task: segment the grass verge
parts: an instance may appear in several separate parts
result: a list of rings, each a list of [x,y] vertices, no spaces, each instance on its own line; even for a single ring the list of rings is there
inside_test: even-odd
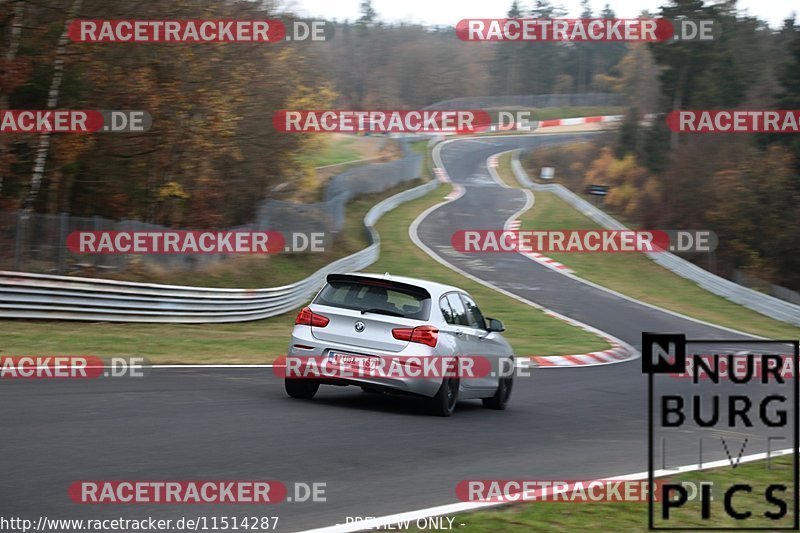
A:
[[[580,277],[639,300],[705,321],[769,338],[795,339],[800,337],[800,328],[772,319],[706,291],[694,283],[671,272],[658,265],[643,254],[625,253],[549,253],[548,256],[569,267]],[[529,230],[572,229],[597,229],[601,227],[550,192],[536,192],[534,207],[521,216],[521,229]],[[509,165],[502,165],[502,159],[498,171],[505,180],[513,179]]]
[[[412,150],[425,156],[425,162],[423,166],[422,173],[422,177],[429,179],[433,178],[432,170],[434,165],[431,152],[428,148],[429,140],[418,140],[420,141],[415,141],[410,144]]]
[[[513,175],[511,164],[513,153],[511,152],[507,152],[498,157],[497,175],[506,185],[512,188],[520,188],[519,184],[516,180]]]
[[[213,324],[191,325],[84,323],[8,320],[0,322],[0,353],[8,355],[35,354],[60,355],[138,355],[147,357],[153,363],[267,363],[285,351],[296,311],[276,317],[247,323],[219,325]],[[383,217],[377,226],[382,239],[381,259],[367,270],[419,277],[459,286],[473,294],[486,314],[504,321],[507,328],[505,335],[518,354],[554,355],[607,349],[606,342],[592,334],[552,318],[537,310],[476,283],[440,265],[415,246],[408,236],[408,226],[427,207],[439,201],[446,193],[449,186],[442,186],[426,196],[403,205]],[[377,198],[365,199],[371,205],[377,202]]]
[[[726,467],[712,470],[687,473],[669,478],[671,483],[679,481],[692,482],[698,487],[700,481],[713,483],[710,520],[701,520],[699,497],[689,502],[683,508],[671,511],[670,520],[666,522],[658,520],[661,507],[657,501],[654,507],[657,520],[656,527],[677,527],[700,531],[710,527],[738,529],[746,526],[763,528],[792,526],[791,513],[793,499],[791,458],[787,456],[771,459],[771,469],[767,469],[767,460],[738,465],[735,469]],[[467,533],[497,531],[518,532],[541,531],[648,531],[648,504],[644,502],[599,502],[595,503],[537,502],[525,502],[498,509],[462,514],[455,517],[454,524],[464,524],[457,530]],[[734,520],[724,512],[724,494],[727,488],[737,483],[750,484],[753,493],[737,493],[732,502],[738,511],[752,511],[752,517],[745,522]],[[766,501],[764,495],[766,487],[774,483],[787,486],[787,492],[775,492],[776,496],[787,503],[788,515],[777,523],[763,516],[764,511],[777,512],[776,506]]]
[[[360,137],[340,135],[325,137],[322,148],[314,152],[301,160],[309,163],[314,167],[320,167],[345,163],[358,160],[366,157],[364,146],[372,139],[367,139]]]

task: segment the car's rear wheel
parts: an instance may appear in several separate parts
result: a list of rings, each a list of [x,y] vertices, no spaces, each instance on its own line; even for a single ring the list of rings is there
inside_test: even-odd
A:
[[[509,376],[500,378],[496,392],[493,397],[481,399],[484,407],[497,410],[504,410],[506,407],[510,397],[513,386],[513,377]]]
[[[301,379],[285,378],[285,389],[287,394],[292,398],[305,399],[310,399],[314,397],[320,386],[319,382],[308,379]]]
[[[459,383],[458,378],[448,377],[444,380],[438,392],[434,397],[427,399],[428,408],[432,415],[447,417],[452,414],[458,401]]]

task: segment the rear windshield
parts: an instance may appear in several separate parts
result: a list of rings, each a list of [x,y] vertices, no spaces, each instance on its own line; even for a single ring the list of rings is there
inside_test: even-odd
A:
[[[368,283],[353,281],[341,282],[337,281],[328,283],[313,301],[317,304],[366,311],[374,313],[420,320],[428,320],[430,312],[430,298],[383,282]]]

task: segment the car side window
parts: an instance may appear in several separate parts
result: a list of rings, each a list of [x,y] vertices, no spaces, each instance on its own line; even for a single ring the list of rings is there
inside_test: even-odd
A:
[[[443,296],[440,300],[440,308],[443,315],[444,319],[447,324],[454,324],[454,314],[447,300],[446,296]]]
[[[455,293],[451,293],[446,296],[448,302],[452,311],[453,320],[452,324],[468,326],[469,324],[466,310],[459,296]]]
[[[466,310],[466,316],[470,327],[478,329],[486,329],[486,322],[483,315],[475,302],[468,296],[464,294],[461,294],[461,298],[463,299]]]

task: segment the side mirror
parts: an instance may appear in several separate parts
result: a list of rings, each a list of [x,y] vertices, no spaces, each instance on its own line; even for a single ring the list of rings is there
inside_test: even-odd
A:
[[[492,318],[487,317],[486,319],[487,325],[486,329],[490,332],[503,332],[505,329],[503,324],[500,320]]]

